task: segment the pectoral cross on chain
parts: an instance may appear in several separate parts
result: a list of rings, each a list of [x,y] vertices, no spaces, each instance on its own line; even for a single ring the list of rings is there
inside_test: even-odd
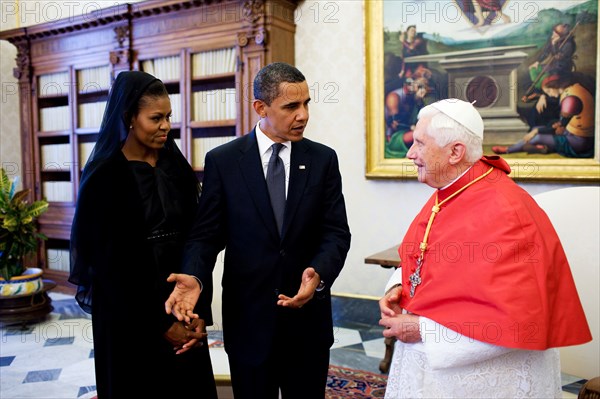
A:
[[[409,281],[411,282],[410,293],[410,297],[414,297],[416,287],[421,284],[422,280],[420,274],[421,267],[422,265],[423,259],[424,258],[420,257],[417,260],[417,267],[414,273],[409,276]]]

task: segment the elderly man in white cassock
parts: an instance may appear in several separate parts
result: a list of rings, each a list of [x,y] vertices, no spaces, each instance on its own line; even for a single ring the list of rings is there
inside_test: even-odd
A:
[[[431,104],[421,110],[414,134],[414,142],[407,155],[418,168],[418,180],[434,188],[434,193],[411,224],[398,250],[401,262],[388,283],[385,296],[380,300],[381,325],[385,327],[384,337],[397,337],[385,398],[561,398],[559,347],[586,343],[592,338],[574,283],[566,256],[551,222],[532,197],[509,178],[510,168],[503,158],[482,156],[484,124],[480,115],[472,104],[456,99],[447,99]]]

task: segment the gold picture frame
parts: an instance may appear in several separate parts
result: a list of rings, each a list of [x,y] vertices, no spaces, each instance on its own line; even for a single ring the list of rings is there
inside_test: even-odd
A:
[[[370,179],[412,179],[417,177],[417,170],[412,161],[406,158],[386,158],[384,153],[386,124],[385,120],[384,91],[384,26],[383,22],[384,0],[369,0],[364,2],[365,12],[366,86],[366,177]],[[595,137],[594,158],[574,158],[558,157],[543,159],[543,157],[519,158],[503,155],[510,165],[512,170],[511,175],[515,180],[528,181],[600,181],[600,163],[599,159],[600,149],[598,135],[600,108],[597,100],[595,106]],[[600,77],[598,70],[599,63],[597,53],[596,70],[596,76]]]

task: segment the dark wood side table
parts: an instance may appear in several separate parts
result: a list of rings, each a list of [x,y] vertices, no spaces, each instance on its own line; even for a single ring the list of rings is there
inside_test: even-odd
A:
[[[365,264],[374,264],[379,265],[384,268],[394,268],[398,266],[400,262],[400,259],[398,253],[399,244],[384,250],[376,253],[365,258]],[[386,347],[384,356],[379,365],[380,372],[387,374],[389,371],[393,354],[394,345],[396,340],[395,338],[385,338],[384,342]]]
[[[365,258],[365,264],[376,264],[382,267],[387,268],[394,268],[398,266],[400,262],[400,259],[398,254],[398,250],[399,245],[394,246],[380,252],[378,252]]]

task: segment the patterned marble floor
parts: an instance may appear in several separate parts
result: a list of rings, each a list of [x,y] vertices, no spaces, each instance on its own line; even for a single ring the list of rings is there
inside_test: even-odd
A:
[[[93,366],[94,357],[90,318],[80,310],[71,296],[51,292],[54,310],[43,322],[27,324],[24,329],[21,325],[3,326],[0,330],[0,399],[29,398],[51,399],[68,398],[88,398],[94,395],[95,385]],[[378,365],[385,352],[381,329],[377,324],[379,312],[376,301],[368,299],[333,297],[333,305],[335,342],[331,349],[331,364],[379,373]],[[223,348],[220,331],[209,331],[210,352],[217,380],[227,380],[229,373],[227,358]],[[581,383],[577,377],[563,375],[564,398],[575,398]]]

